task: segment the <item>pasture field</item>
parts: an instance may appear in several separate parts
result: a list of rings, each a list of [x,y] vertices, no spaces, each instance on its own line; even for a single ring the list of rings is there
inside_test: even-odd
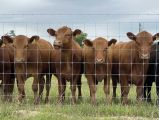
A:
[[[17,89],[16,85],[15,85],[13,102],[9,103],[5,103],[1,101],[0,102],[0,120],[54,120],[93,120],[91,119],[100,120],[108,120],[112,119],[123,120],[123,119],[130,120],[136,120],[155,119],[159,119],[159,107],[154,104],[155,103],[155,99],[156,95],[155,90],[155,85],[153,85],[152,93],[153,103],[153,104],[141,103],[136,103],[136,91],[135,86],[132,86],[130,90],[129,97],[129,105],[123,107],[120,103],[120,86],[118,85],[117,93],[118,98],[116,101],[110,104],[109,102],[105,100],[103,88],[103,82],[98,84],[97,91],[97,105],[95,106],[90,105],[89,90],[85,77],[82,78],[82,86],[83,100],[81,101],[77,101],[77,105],[71,105],[70,101],[70,97],[71,93],[69,87],[69,83],[67,83],[66,95],[66,99],[63,106],[59,105],[56,104],[58,92],[57,89],[57,81],[53,76],[52,81],[52,85],[50,95],[50,101],[48,104],[44,104],[45,91],[44,90],[43,97],[43,101],[39,104],[41,105],[34,105],[33,102],[33,94],[31,86],[32,82],[32,78],[28,79],[25,86],[26,92],[26,98],[24,102],[20,104],[18,104],[17,99]],[[112,87],[111,89],[111,95],[112,93]]]

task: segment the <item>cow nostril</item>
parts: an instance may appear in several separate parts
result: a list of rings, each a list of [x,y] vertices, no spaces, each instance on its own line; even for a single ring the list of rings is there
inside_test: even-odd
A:
[[[15,59],[15,62],[24,62],[26,61],[22,58],[20,59]]]
[[[150,58],[150,54],[142,54],[141,57],[143,59],[149,59]]]
[[[103,61],[102,57],[101,59],[96,59],[96,62],[103,62]]]

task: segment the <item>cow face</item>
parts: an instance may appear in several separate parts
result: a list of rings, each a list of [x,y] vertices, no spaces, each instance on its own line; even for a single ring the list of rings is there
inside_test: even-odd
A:
[[[13,39],[9,36],[5,35],[6,36],[2,36],[0,42],[0,47],[5,47],[3,46],[9,45],[13,43]]]
[[[19,35],[17,36],[13,37],[15,38],[5,37],[5,39],[12,39],[13,42],[14,52],[15,57],[14,55],[15,62],[26,62],[27,60],[27,49],[30,44],[35,40],[35,41],[39,40],[39,36],[33,36],[30,38],[27,37],[23,35]]]
[[[94,54],[95,55],[94,59],[95,57],[95,61],[98,65],[100,63],[104,63],[105,61],[105,59],[107,54],[107,50],[110,45],[114,43],[115,45],[116,41],[117,40],[113,39],[109,41],[106,40],[102,38],[98,38],[93,41],[91,41],[87,39],[83,41],[84,42],[82,43],[88,47],[92,47],[92,48],[94,51],[93,55]]]
[[[149,59],[150,57],[151,47],[154,40],[156,40],[156,37],[159,36],[159,33],[158,33],[153,36],[149,33],[145,31],[141,32],[136,35],[132,34],[134,33],[128,32],[127,35],[130,39],[135,41],[136,42],[136,46],[138,53],[140,59]]]
[[[65,26],[61,28],[56,31],[52,29],[48,29],[47,31],[50,35],[55,37],[56,38],[53,44],[56,50],[57,49],[62,48],[67,46],[71,44],[72,42],[73,37],[80,34],[82,32],[78,29],[77,28],[74,32],[69,28]]]

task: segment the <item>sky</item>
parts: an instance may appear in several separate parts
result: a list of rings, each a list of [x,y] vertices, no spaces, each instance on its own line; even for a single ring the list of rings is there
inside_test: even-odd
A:
[[[157,0],[97,0],[0,0],[0,35],[4,34],[11,30],[15,30],[16,35],[23,34],[28,36],[37,35],[49,41],[53,41],[52,40],[46,31],[50,27],[56,30],[63,26],[67,26],[72,28],[72,30],[79,29],[88,34],[88,38],[92,40],[99,36],[104,37],[109,40],[109,39],[114,38],[118,39],[120,41],[125,41],[129,39],[125,36],[127,32],[132,32],[136,35],[139,31],[139,21],[142,25],[142,29],[154,34],[159,31],[159,1]]]

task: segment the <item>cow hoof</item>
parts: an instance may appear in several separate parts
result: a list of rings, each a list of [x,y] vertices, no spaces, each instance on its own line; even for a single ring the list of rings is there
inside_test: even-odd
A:
[[[38,105],[40,103],[40,99],[41,98],[37,97],[34,102],[35,105]]]
[[[97,106],[97,103],[92,103],[93,108],[94,107]]]
[[[127,106],[128,105],[128,101],[122,101],[122,105]],[[136,103],[139,104],[139,102]]]
[[[148,104],[149,103],[152,103],[152,100],[151,99],[147,99]]]
[[[82,96],[78,96],[78,100],[82,101]]]
[[[18,102],[21,103],[22,103],[22,96],[18,96]]]
[[[72,105],[75,105],[76,104],[76,100],[72,100]]]
[[[49,99],[47,98],[45,98],[45,104],[49,103]]]
[[[63,102],[58,100],[57,103],[57,105],[61,106],[62,104],[63,106]]]
[[[91,102],[92,106],[96,106],[97,104],[97,102],[95,101],[93,101]]]
[[[7,96],[3,99],[7,102],[12,102],[12,96],[10,95]]]

